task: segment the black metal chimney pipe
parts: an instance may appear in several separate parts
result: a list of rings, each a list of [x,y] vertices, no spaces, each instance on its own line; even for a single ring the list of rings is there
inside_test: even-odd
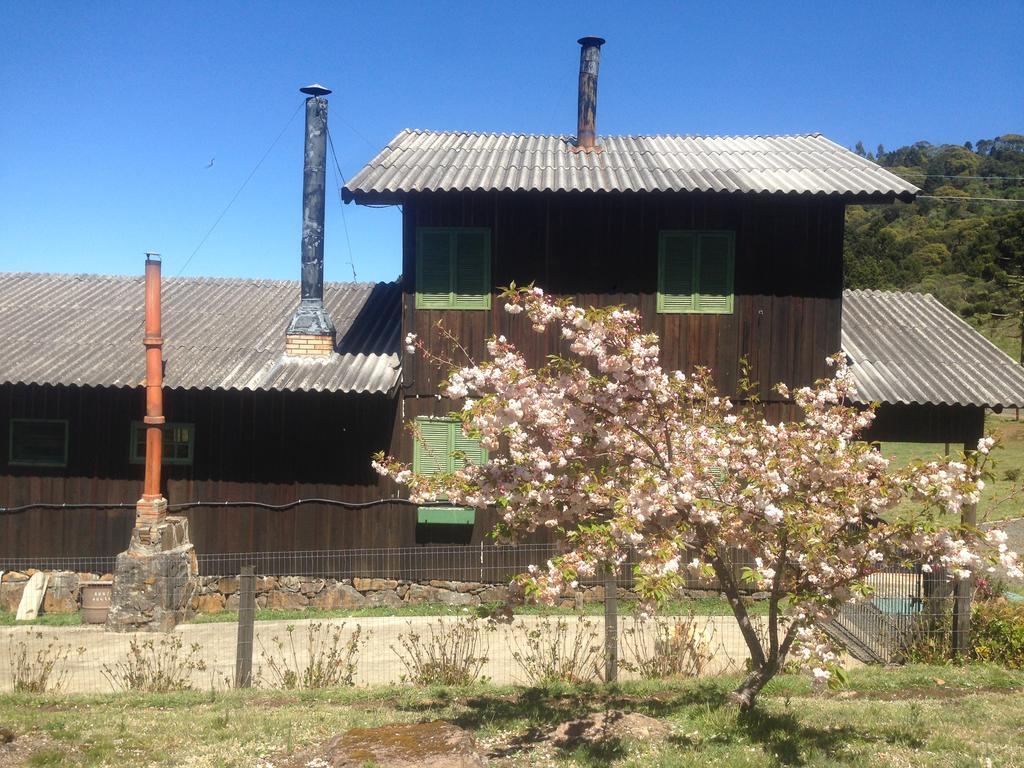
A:
[[[306,101],[303,188],[303,216],[301,246],[301,302],[287,330],[287,335],[322,336],[334,336],[335,329],[324,307],[323,298],[323,282],[327,125],[327,102],[323,97],[331,93],[329,89],[314,83],[299,90],[307,96]]]
[[[581,47],[578,95],[578,107],[577,148],[589,150],[595,146],[596,138],[597,83],[600,61],[600,48],[606,41],[599,37],[584,37],[577,40]]]

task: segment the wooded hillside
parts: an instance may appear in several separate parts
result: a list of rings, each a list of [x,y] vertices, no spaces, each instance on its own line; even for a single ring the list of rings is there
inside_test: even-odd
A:
[[[956,145],[936,146],[924,141],[888,152],[881,144],[873,154],[858,143],[855,150],[923,189],[915,203],[886,206],[849,206],[846,217],[844,269],[846,287],[911,290],[931,293],[1017,359],[1021,354],[1021,312],[1024,307],[1024,135],[1008,134],[996,138]],[[976,198],[1011,198],[1021,202],[1000,202]]]

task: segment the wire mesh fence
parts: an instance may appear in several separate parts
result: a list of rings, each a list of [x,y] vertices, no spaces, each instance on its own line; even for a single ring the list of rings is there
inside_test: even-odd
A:
[[[551,611],[518,613],[506,624],[483,619],[477,606],[504,601],[509,580],[532,563],[542,563],[556,552],[554,546],[539,544],[513,547],[486,546],[199,555],[199,575],[189,583],[191,618],[168,633],[110,632],[101,624],[0,626],[0,691],[36,687],[79,693],[132,689],[225,688],[246,684],[274,688],[421,683],[459,684],[479,680],[527,685],[558,680],[574,682],[618,678],[714,675],[745,670],[748,650],[726,602],[703,591],[704,600],[674,600],[668,614],[646,619],[633,614],[631,568],[624,568],[613,585],[600,579],[585,583]],[[871,595],[844,606],[826,629],[864,662],[900,662],[912,643],[948,630],[953,594],[918,569],[901,569],[874,575]],[[64,558],[31,565],[74,574],[81,584],[112,571],[114,562],[96,558]],[[3,560],[0,570],[26,572],[28,560]],[[755,629],[766,630],[756,603],[752,609]],[[72,592],[73,579],[61,582]]]

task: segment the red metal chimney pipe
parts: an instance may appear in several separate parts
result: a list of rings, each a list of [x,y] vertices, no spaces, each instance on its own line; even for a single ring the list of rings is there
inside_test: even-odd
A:
[[[145,272],[145,330],[144,343],[146,351],[146,414],[144,420],[146,427],[146,446],[145,475],[142,502],[152,502],[163,500],[160,488],[162,460],[163,428],[164,423],[162,386],[163,380],[161,321],[161,265],[159,254],[147,253]],[[148,524],[158,522],[164,517],[165,505],[147,505],[150,509],[139,508],[139,523],[145,517]]]
[[[597,83],[600,60],[600,48],[606,41],[599,37],[584,37],[577,40],[581,47],[578,95],[578,108],[577,149],[588,150],[595,148],[596,136]]]

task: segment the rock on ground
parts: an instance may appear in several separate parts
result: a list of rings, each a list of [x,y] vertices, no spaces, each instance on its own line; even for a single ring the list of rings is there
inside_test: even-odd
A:
[[[285,768],[304,768],[311,765],[321,768],[362,768],[368,764],[378,768],[484,768],[485,764],[470,732],[443,721],[412,724],[391,724],[374,728],[354,728],[314,749],[292,757],[284,761],[274,760],[275,765]]]

